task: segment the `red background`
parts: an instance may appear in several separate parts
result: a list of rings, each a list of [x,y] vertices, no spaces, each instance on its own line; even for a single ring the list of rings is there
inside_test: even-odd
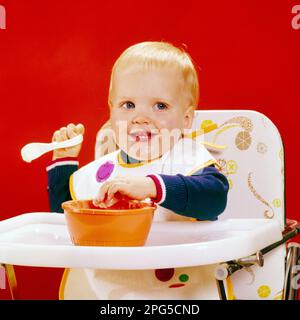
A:
[[[0,0],[7,10],[7,29],[0,32],[1,181],[1,200],[0,220],[26,212],[49,211],[46,188],[47,183],[45,166],[50,159],[50,153],[28,165],[20,159],[20,150],[23,145],[34,141],[49,142],[54,130],[70,122],[82,122],[86,127],[85,142],[80,156],[81,165],[93,160],[95,136],[98,129],[108,118],[107,95],[110,71],[114,61],[123,50],[134,43],[147,40],[166,40],[178,45],[184,44],[200,68],[201,97],[200,108],[211,109],[252,109],[262,112],[272,120],[278,128],[285,144],[287,218],[300,219],[298,204],[298,182],[300,178],[297,166],[298,158],[298,128],[300,53],[300,30],[294,30],[291,25],[293,15],[290,9],[300,1],[253,0],[249,1],[163,1],[159,0],[141,1],[57,0]],[[56,299],[62,269],[16,267],[21,299]],[[9,298],[8,290],[0,290],[0,298]]]

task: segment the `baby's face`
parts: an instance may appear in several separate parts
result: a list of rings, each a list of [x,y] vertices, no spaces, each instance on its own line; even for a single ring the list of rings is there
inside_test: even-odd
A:
[[[192,122],[193,110],[189,104],[189,100],[184,91],[184,85],[182,77],[179,71],[166,67],[154,68],[146,70],[140,66],[129,66],[131,67],[121,68],[115,72],[113,80],[113,90],[111,96],[111,119],[112,129],[115,131],[117,143],[122,150],[135,159],[144,160],[151,160],[159,157],[170,149],[178,139],[180,139],[184,128],[189,128]]]

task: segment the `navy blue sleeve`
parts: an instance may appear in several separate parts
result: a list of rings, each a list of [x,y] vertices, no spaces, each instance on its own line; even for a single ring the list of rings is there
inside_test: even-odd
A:
[[[225,210],[227,202],[227,195],[229,188],[228,179],[213,166],[209,166],[196,173],[191,176],[185,176],[181,174],[173,175],[166,175],[160,174],[165,186],[165,198],[163,202],[159,203],[161,206],[171,210],[178,214],[202,220],[217,220],[217,217]]]
[[[50,212],[58,212],[62,213],[63,211],[60,205],[65,201],[71,200],[71,196],[69,188],[69,180],[71,175],[78,169],[78,165],[61,165],[63,166],[58,166],[48,171],[48,195],[50,207]]]

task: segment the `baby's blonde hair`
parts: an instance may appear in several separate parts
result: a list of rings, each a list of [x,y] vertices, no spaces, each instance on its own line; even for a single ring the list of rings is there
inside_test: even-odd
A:
[[[168,42],[149,41],[147,42],[142,42],[129,47],[124,51],[116,61],[112,69],[110,81],[108,102],[111,107],[113,84],[113,78],[115,73],[120,67],[129,66],[133,64],[140,64],[146,69],[151,68],[168,66],[178,68],[179,72],[181,72],[184,82],[184,88],[189,95],[189,100],[190,106],[197,107],[199,98],[199,83],[197,73],[195,67],[189,54],[182,49],[176,47]]]

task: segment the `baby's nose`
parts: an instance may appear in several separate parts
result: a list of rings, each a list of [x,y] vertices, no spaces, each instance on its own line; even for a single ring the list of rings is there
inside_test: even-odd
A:
[[[150,119],[147,116],[143,115],[139,115],[135,116],[132,120],[132,123],[135,124],[148,124],[150,123]]]

